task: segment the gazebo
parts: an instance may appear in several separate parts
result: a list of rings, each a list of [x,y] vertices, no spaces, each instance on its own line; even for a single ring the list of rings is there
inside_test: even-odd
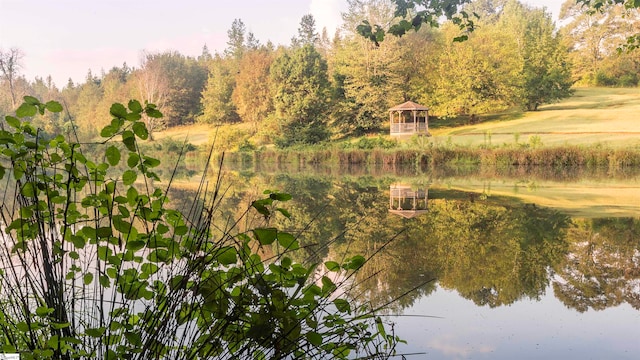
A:
[[[428,114],[429,108],[411,101],[407,101],[390,109],[390,135],[395,136],[419,134],[427,136],[431,136],[428,130]]]
[[[412,186],[403,184],[392,184],[390,187],[390,191],[389,212],[403,217],[409,219],[428,212],[428,189],[414,189]]]

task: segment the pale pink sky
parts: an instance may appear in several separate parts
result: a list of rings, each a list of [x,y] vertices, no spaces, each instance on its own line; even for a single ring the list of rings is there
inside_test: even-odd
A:
[[[24,54],[22,73],[29,79],[51,75],[58,86],[64,86],[70,76],[76,82],[83,81],[89,69],[95,74],[126,62],[131,66],[138,66],[142,50],[152,51],[176,50],[186,55],[195,56],[199,55],[204,44],[213,52],[222,50],[226,47],[227,31],[234,19],[238,18],[264,43],[269,40],[276,44],[288,44],[297,31],[301,17],[311,12],[314,16],[319,31],[326,26],[332,32],[341,22],[340,13],[346,9],[346,0],[183,0],[57,0],[0,0],[0,48],[19,47]],[[545,6],[557,17],[562,0],[525,0],[534,6]]]

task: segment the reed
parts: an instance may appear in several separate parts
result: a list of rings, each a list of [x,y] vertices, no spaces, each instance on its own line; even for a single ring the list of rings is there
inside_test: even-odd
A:
[[[635,148],[621,149],[612,149],[600,146],[581,146],[567,145],[563,146],[534,148],[526,146],[489,148],[454,147],[446,146],[417,149],[413,148],[397,149],[341,149],[337,148],[313,150],[271,149],[254,152],[251,161],[265,164],[269,163],[282,164],[286,163],[309,164],[370,165],[381,165],[391,168],[410,165],[419,168],[450,166],[494,166],[498,167],[517,166],[540,166],[563,167],[573,166],[623,168],[640,165],[640,149]],[[232,152],[225,156],[226,161],[233,163],[242,163],[249,159],[238,152]]]

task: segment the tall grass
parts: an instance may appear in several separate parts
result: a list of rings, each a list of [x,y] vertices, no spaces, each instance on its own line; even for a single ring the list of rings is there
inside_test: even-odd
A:
[[[253,164],[273,164],[277,165],[288,164],[296,164],[300,165],[317,164],[358,165],[376,166],[381,165],[391,168],[403,166],[414,166],[421,169],[425,169],[446,166],[487,166],[504,167],[508,166],[585,167],[589,168],[596,167],[621,168],[640,166],[640,149],[635,148],[625,149],[615,149],[598,146],[565,146],[533,148],[523,146],[519,147],[487,148],[451,147],[446,146],[423,149],[323,149],[318,151],[308,150],[265,150],[254,153],[252,158]],[[242,153],[229,153],[226,159],[232,163],[245,163]]]

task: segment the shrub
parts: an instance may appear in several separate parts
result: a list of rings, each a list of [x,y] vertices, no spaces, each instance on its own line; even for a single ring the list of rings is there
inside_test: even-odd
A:
[[[327,262],[322,269],[293,262],[290,256],[299,246],[291,234],[267,227],[237,233],[210,227],[217,205],[218,183],[212,193],[193,201],[188,219],[181,211],[169,208],[166,193],[152,185],[159,179],[154,170],[161,162],[141,152],[140,142],[150,137],[141,115],[159,118],[162,114],[151,104],[144,106],[132,99],[127,105],[115,104],[109,109],[113,120],[100,133],[106,140],[101,156],[91,159],[84,155],[82,146],[61,136],[46,140],[26,119],[47,110],[59,113],[63,108],[56,102],[42,103],[33,97],[27,97],[14,116],[5,117],[10,129],[0,130],[0,141],[4,150],[0,158],[0,177],[14,194],[7,192],[1,210],[4,234],[0,247],[0,336],[1,352],[20,352],[23,359],[194,359],[227,358],[348,358],[354,351],[357,356],[384,357],[392,352],[398,339],[385,331],[378,318],[340,295],[339,286],[326,276],[328,271],[356,271],[366,260],[358,255],[341,263]],[[252,208],[267,218],[276,214],[290,216],[279,204],[290,199],[289,194],[266,192],[265,197],[252,202]],[[252,248],[277,244],[281,250],[274,258],[264,260]],[[123,160],[127,170],[117,170]],[[113,142],[120,139],[122,148]]]

